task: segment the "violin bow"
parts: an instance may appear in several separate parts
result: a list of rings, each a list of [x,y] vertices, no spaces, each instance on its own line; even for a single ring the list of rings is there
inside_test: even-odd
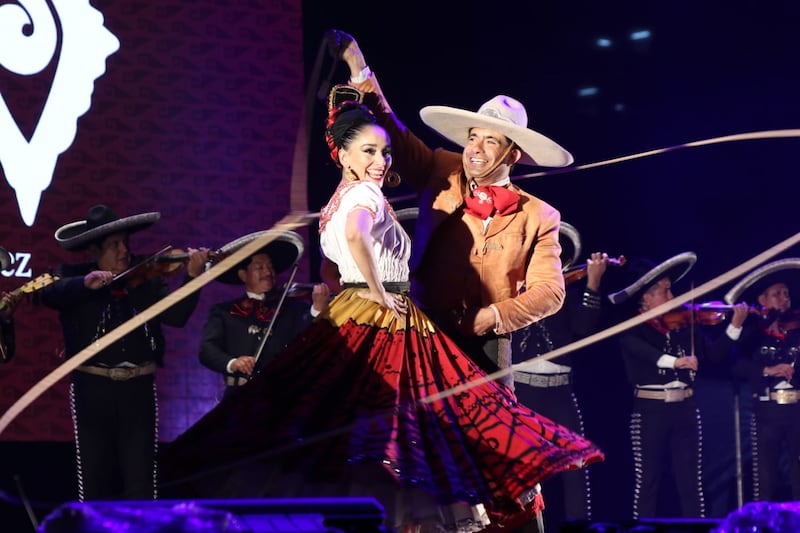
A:
[[[195,292],[214,279],[274,240],[275,233],[268,232],[255,239],[187,283],[101,337],[57,367],[45,376],[10,406],[0,418],[0,435],[14,419],[42,394],[69,373],[104,349],[172,306]],[[283,230],[293,230],[307,225],[313,219],[302,213],[289,213],[270,229]]]
[[[511,374],[515,371],[522,370],[534,360],[549,360],[566,355],[629,329],[661,315],[679,305],[706,294],[729,282],[746,274],[776,255],[795,245],[800,243],[800,231],[733,268],[725,272],[682,295],[638,315],[606,329],[546,353],[516,364],[442,392],[420,399],[424,403],[433,403],[447,397],[458,394],[487,382],[496,380]]]
[[[205,272],[97,340],[85,349],[70,358],[40,380],[11,406],[0,418],[0,435],[19,414],[48,389],[70,372],[111,344],[191,294],[273,240],[275,235],[268,233],[252,241]],[[779,253],[800,242],[799,232],[739,265],[673,301],[671,306],[663,304],[614,326],[539,356],[539,360],[548,360],[565,355],[628,329],[664,313],[673,307],[708,292],[748,272]],[[307,95],[302,112],[301,123],[296,141],[290,187],[290,212],[270,229],[294,230],[312,223],[319,214],[307,214],[307,184],[307,162],[308,130],[306,123],[311,110],[306,108],[313,99]],[[554,174],[570,172],[614,164],[630,160],[647,157],[681,149],[721,143],[772,138],[800,137],[800,129],[783,129],[744,133],[712,138],[606,160],[598,162],[512,177],[512,181]],[[520,363],[421,400],[428,403],[456,394],[485,382],[503,378],[531,360]],[[306,160],[301,162],[302,154],[306,154]]]
[[[695,326],[696,322],[695,317],[696,310],[694,304],[695,300],[693,296],[690,302],[689,326],[690,330],[690,345],[691,355],[695,355],[695,341]],[[697,373],[696,372],[690,370],[690,376],[693,381]],[[694,288],[694,282],[692,281],[690,285],[690,292],[693,292]]]
[[[113,282],[117,281],[133,271],[156,260],[160,256],[172,249],[172,245],[167,245],[152,255],[139,262],[139,263],[128,268],[128,269],[113,276],[111,281]]]
[[[271,336],[275,324],[283,307],[286,298],[298,269],[298,262],[295,262],[292,267],[288,282],[286,284],[278,302],[275,307],[274,312],[266,330],[263,334],[258,347],[254,355],[255,362],[258,364],[259,360],[267,341]]]
[[[214,265],[203,273],[122,324],[67,360],[44,377],[8,408],[0,418],[0,435],[15,418],[42,394],[70,372],[105,348],[199,289],[275,239],[275,233],[268,231]],[[312,77],[315,82],[309,84],[301,111],[301,118],[295,145],[290,185],[290,212],[269,229],[278,230],[295,230],[306,226],[317,220],[319,214],[309,214],[307,206],[307,174],[309,125],[314,97],[314,87],[319,78],[319,72],[326,47],[326,42],[323,36]]]

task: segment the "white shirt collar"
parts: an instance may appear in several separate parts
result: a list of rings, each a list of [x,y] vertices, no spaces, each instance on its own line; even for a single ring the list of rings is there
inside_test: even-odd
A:
[[[507,177],[487,185],[491,186],[495,186],[506,187],[511,184],[510,176],[505,176]],[[474,190],[478,185],[476,181],[472,179],[469,184],[470,190]]]

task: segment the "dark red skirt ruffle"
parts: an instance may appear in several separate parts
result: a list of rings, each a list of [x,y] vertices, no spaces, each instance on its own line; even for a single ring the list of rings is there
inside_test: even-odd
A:
[[[518,499],[541,481],[561,471],[578,468],[603,459],[603,454],[588,440],[516,403],[513,393],[497,382],[484,380],[485,374],[475,365],[411,303],[407,320],[397,322],[386,310],[357,296],[357,290],[346,290],[331,305],[330,313],[319,318],[262,372],[230,396],[162,451],[161,475],[177,496],[226,497],[288,496],[285,479],[303,479],[299,492],[313,493],[315,486],[344,487],[353,480],[353,465],[378,464],[397,487],[412,487],[432,496],[441,506],[461,501],[471,505],[484,504],[494,524],[512,519],[524,510]],[[451,395],[443,392],[476,380],[479,384]]]

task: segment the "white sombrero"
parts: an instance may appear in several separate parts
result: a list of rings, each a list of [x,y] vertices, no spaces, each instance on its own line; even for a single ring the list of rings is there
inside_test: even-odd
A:
[[[725,302],[729,304],[734,304],[742,300],[755,302],[760,295],[771,286],[777,283],[783,283],[790,285],[788,278],[797,278],[797,273],[794,277],[783,271],[791,269],[800,269],[800,258],[793,257],[774,261],[754,270],[742,279],[728,291],[724,297]]]
[[[223,246],[219,251],[225,255],[232,254],[250,242],[265,235],[274,235],[274,239],[258,250],[252,253],[249,257],[220,275],[216,280],[228,284],[243,284],[237,273],[240,268],[246,268],[252,256],[262,253],[269,255],[276,274],[283,272],[296,263],[304,252],[304,240],[297,232],[286,230],[264,230],[240,237]]]
[[[67,224],[57,229],[54,236],[59,245],[67,250],[76,251],[83,250],[93,243],[100,241],[107,236],[114,233],[123,232],[130,234],[144,229],[150,226],[160,219],[160,212],[145,213],[121,218],[110,208],[104,205],[95,205],[88,210],[86,219]]]
[[[500,132],[519,146],[523,153],[518,163],[546,167],[562,167],[572,164],[574,160],[571,154],[551,139],[527,127],[528,119],[524,106],[518,101],[508,96],[498,95],[483,104],[477,112],[468,111],[444,106],[426,106],[419,112],[423,122],[442,136],[460,146],[465,146],[471,128],[480,127]]]
[[[614,304],[619,304],[628,300],[640,292],[648,288],[654,283],[663,278],[667,277],[674,283],[681,279],[689,272],[696,262],[698,256],[693,252],[685,252],[675,256],[652,268],[633,283],[627,287],[617,292],[608,295],[609,300]],[[641,269],[645,263],[652,264],[650,261],[642,260],[638,269],[636,265],[628,267],[634,272]]]

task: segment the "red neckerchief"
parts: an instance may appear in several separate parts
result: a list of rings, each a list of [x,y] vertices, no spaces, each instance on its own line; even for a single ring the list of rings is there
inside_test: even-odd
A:
[[[764,334],[771,337],[778,339],[782,341],[786,339],[786,331],[780,328],[778,320],[777,319],[773,321],[768,323],[763,329]]]
[[[274,308],[265,306],[262,300],[251,298],[245,298],[234,304],[229,313],[234,316],[250,317],[253,316],[259,321],[264,322],[271,322],[275,312]]]
[[[669,329],[665,327],[661,320],[657,317],[651,319],[645,322],[655,329],[660,333],[666,335],[669,331]],[[639,309],[638,313],[641,314],[646,311]]]
[[[491,186],[478,186],[471,191],[471,195],[465,198],[465,212],[484,220],[491,216],[500,215],[507,215],[512,213],[516,210],[520,196],[515,192],[501,186],[489,185]]]

